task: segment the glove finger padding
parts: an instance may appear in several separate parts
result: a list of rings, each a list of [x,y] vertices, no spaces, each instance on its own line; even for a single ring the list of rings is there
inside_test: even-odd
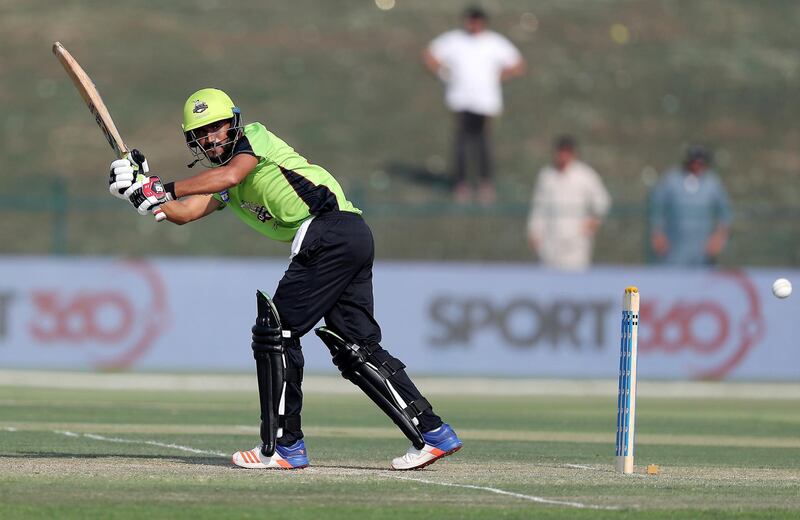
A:
[[[125,158],[121,159],[117,159],[111,163],[110,168],[113,172],[118,173],[125,169],[132,173],[134,170],[131,161]]]
[[[135,177],[134,169],[130,162],[126,159],[120,159],[112,162],[110,166],[109,187],[109,192],[117,198],[126,199],[124,194],[125,190],[131,186]]]
[[[109,185],[109,192],[116,197],[124,200],[126,198],[123,194],[126,189],[131,185],[131,181],[124,181],[122,182],[115,182]]]
[[[134,172],[127,172],[123,173],[115,172],[112,177],[115,183],[119,184],[122,183],[127,182],[129,186],[134,180]]]
[[[137,208],[138,213],[141,215],[147,215],[151,210],[155,208],[155,206],[150,204],[150,202],[146,200],[140,204]]]
[[[137,182],[133,184],[126,189],[123,194],[125,198],[130,199],[134,194],[136,192],[141,189],[143,184],[141,181],[137,181]],[[138,206],[138,203],[133,205]]]

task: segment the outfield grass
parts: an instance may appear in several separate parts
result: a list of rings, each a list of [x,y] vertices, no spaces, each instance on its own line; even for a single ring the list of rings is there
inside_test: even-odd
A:
[[[437,410],[457,428],[466,444],[461,452],[421,472],[401,473],[386,470],[390,459],[404,451],[408,443],[364,397],[354,393],[308,391],[303,418],[312,467],[295,473],[232,469],[229,453],[254,446],[257,440],[258,403],[253,392],[221,391],[75,389],[0,386],[0,518],[179,518],[264,517],[271,514],[301,518],[407,518],[424,515],[428,518],[583,518],[742,518],[795,518],[800,512],[799,408],[797,399],[662,398],[645,392],[639,402],[637,472],[631,477],[613,472],[614,396],[476,396],[431,395]],[[646,463],[660,464],[661,472],[654,476],[643,473]]]

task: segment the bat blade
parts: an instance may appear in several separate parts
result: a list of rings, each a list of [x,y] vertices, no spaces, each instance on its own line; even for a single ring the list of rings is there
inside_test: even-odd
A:
[[[106,106],[92,80],[75,59],[60,42],[54,42],[53,47],[53,52],[59,60],[92,114],[98,126],[103,133],[108,143],[118,158],[124,157],[129,151],[123,141]]]
[[[94,83],[77,61],[60,42],[54,42],[52,50],[62,65],[86,104],[117,158],[124,158],[129,152],[120,135],[111,116]],[[153,212],[157,221],[163,221],[167,215],[160,209],[156,208]]]

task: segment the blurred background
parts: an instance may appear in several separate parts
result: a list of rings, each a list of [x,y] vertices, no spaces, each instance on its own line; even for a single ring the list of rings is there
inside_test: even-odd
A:
[[[4,1],[0,8],[2,131],[0,150],[4,165],[0,191],[2,247],[8,253],[59,254],[168,254],[285,255],[285,246],[229,233],[234,219],[228,214],[186,227],[168,229],[144,247],[137,240],[121,240],[111,231],[134,226],[140,234],[157,231],[107,195],[104,179],[110,155],[79,98],[49,50],[53,40],[62,40],[94,79],[126,141],[147,153],[153,171],[168,179],[186,176],[189,157],[179,126],[182,103],[193,90],[211,85],[226,89],[242,109],[246,121],[261,121],[311,159],[334,173],[374,226],[380,258],[428,259],[529,260],[523,229],[536,173],[549,159],[552,137],[565,131],[579,138],[583,158],[601,174],[614,201],[611,212],[597,239],[595,259],[601,263],[641,263],[647,261],[647,194],[661,172],[682,160],[685,145],[699,141],[713,147],[717,168],[731,196],[735,213],[730,245],[720,259],[726,265],[797,265],[800,261],[797,219],[800,194],[799,59],[794,29],[800,21],[800,9],[794,1],[505,1],[483,2],[492,27],[517,45],[530,67],[527,74],[505,85],[506,112],[494,126],[498,200],[491,209],[452,205],[448,188],[452,120],[443,103],[442,85],[423,68],[419,54],[436,35],[460,26],[464,1],[356,0],[274,2],[205,0],[168,2]],[[23,228],[26,240],[15,239]]]
[[[605,329],[588,340],[537,334],[524,312],[507,318],[529,334],[526,346],[550,345],[555,353],[564,344],[589,352],[603,344],[603,360],[616,356],[619,299],[625,285],[643,282],[643,300],[659,292],[665,301],[647,311],[662,316],[681,301],[731,303],[723,319],[715,310],[690,327],[699,338],[695,354],[716,340],[720,366],[747,348],[779,349],[774,358],[741,377],[764,377],[772,368],[798,359],[782,341],[790,341],[794,303],[773,300],[768,288],[775,276],[791,276],[800,262],[800,128],[800,56],[795,28],[800,24],[800,5],[792,0],[482,1],[491,28],[510,39],[527,62],[527,73],[504,84],[505,111],[492,127],[497,199],[489,205],[454,201],[450,174],[453,120],[443,101],[443,84],[422,65],[422,51],[442,32],[460,27],[467,1],[359,0],[268,2],[260,0],[86,1],[3,0],[0,4],[0,158],[0,240],[3,256],[5,350],[30,353],[7,357],[7,363],[39,367],[31,353],[42,346],[25,322],[59,305],[24,291],[47,279],[72,302],[90,279],[129,290],[144,307],[152,296],[136,296],[142,280],[124,284],[112,274],[117,257],[146,257],[166,289],[173,341],[180,342],[178,322],[210,324],[215,316],[245,346],[251,302],[252,277],[264,272],[265,288],[273,287],[286,264],[287,245],[261,239],[225,211],[188,226],[157,225],[108,195],[106,179],[111,154],[84,105],[50,50],[53,41],[62,41],[93,78],[127,144],[146,152],[152,172],[168,180],[188,176],[189,155],[180,128],[182,104],[190,93],[207,85],[225,89],[241,108],[245,122],[260,121],[310,160],[331,170],[370,223],[376,237],[378,315],[401,354],[404,328],[415,326],[399,314],[411,304],[427,312],[414,345],[423,371],[434,371],[433,357],[449,352],[454,359],[482,341],[519,355],[514,343],[487,330],[454,350],[435,346],[436,328],[455,314],[474,325],[498,314],[482,304],[464,304],[456,310],[435,305],[482,278],[482,286],[464,294],[508,307],[522,293],[543,299],[522,306],[551,327],[601,309]],[[688,145],[702,143],[713,152],[713,167],[729,195],[732,218],[728,241],[717,261],[723,268],[744,268],[742,279],[719,291],[709,288],[735,278],[715,272],[660,268],[651,247],[652,193],[666,170],[682,164]],[[581,159],[596,169],[613,201],[594,243],[594,269],[571,275],[538,267],[525,235],[537,173],[550,162],[553,139],[564,132],[578,139]],[[206,323],[181,303],[222,289],[241,286],[243,311],[210,311]],[[514,374],[609,375],[616,371],[614,362],[595,374],[588,356],[585,370],[549,370],[545,361]],[[585,305],[587,290],[601,302],[568,315],[544,312],[568,298]],[[709,375],[677,358],[667,377]],[[120,307],[96,318],[113,329],[128,323]],[[74,344],[114,350],[98,336]],[[129,362],[125,367],[171,367],[154,359],[148,363]],[[83,359],[53,366],[105,366]],[[665,345],[686,345],[679,330]],[[798,369],[785,366],[780,378],[795,378]],[[751,328],[754,336],[746,341],[732,337]],[[227,368],[248,367],[248,352],[241,350],[243,361]],[[418,291],[404,300],[396,294],[418,286]],[[408,282],[415,276],[432,279],[427,285]],[[447,283],[444,271],[460,275]]]

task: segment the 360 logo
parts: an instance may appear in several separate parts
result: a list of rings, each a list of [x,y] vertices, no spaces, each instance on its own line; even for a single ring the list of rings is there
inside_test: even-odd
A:
[[[166,296],[158,271],[148,263],[130,261],[123,263],[123,270],[116,263],[112,272],[123,272],[125,276],[102,278],[97,287],[71,291],[63,289],[35,289],[31,291],[32,312],[34,317],[28,325],[30,335],[36,342],[46,346],[70,346],[84,350],[89,354],[93,365],[103,369],[123,369],[129,367],[147,351],[167,325],[169,319]],[[137,287],[135,292],[121,287]]]
[[[730,334],[730,319],[724,308],[715,302],[708,301],[694,302],[680,302],[669,307],[661,313],[657,301],[651,300],[643,304],[640,313],[645,333],[639,336],[643,351],[663,351],[669,353],[678,353],[683,350],[688,350],[703,353],[713,353],[723,347]]]
[[[130,332],[133,324],[134,312],[133,306],[123,293],[111,291],[71,295],[64,295],[55,290],[48,291],[35,291],[31,295],[39,320],[31,324],[31,335],[40,342],[67,342],[76,343],[88,341],[113,342],[123,340]]]
[[[730,373],[762,338],[766,327],[755,285],[745,274],[737,271],[714,273],[705,280],[719,297],[696,299],[683,298],[667,303],[659,299],[658,295],[651,298],[641,297],[639,351],[644,354],[663,354],[674,357],[685,351],[697,353],[690,368],[694,377],[702,379],[720,379]],[[738,310],[733,309],[732,300],[737,303]],[[705,362],[697,364],[698,358]]]

